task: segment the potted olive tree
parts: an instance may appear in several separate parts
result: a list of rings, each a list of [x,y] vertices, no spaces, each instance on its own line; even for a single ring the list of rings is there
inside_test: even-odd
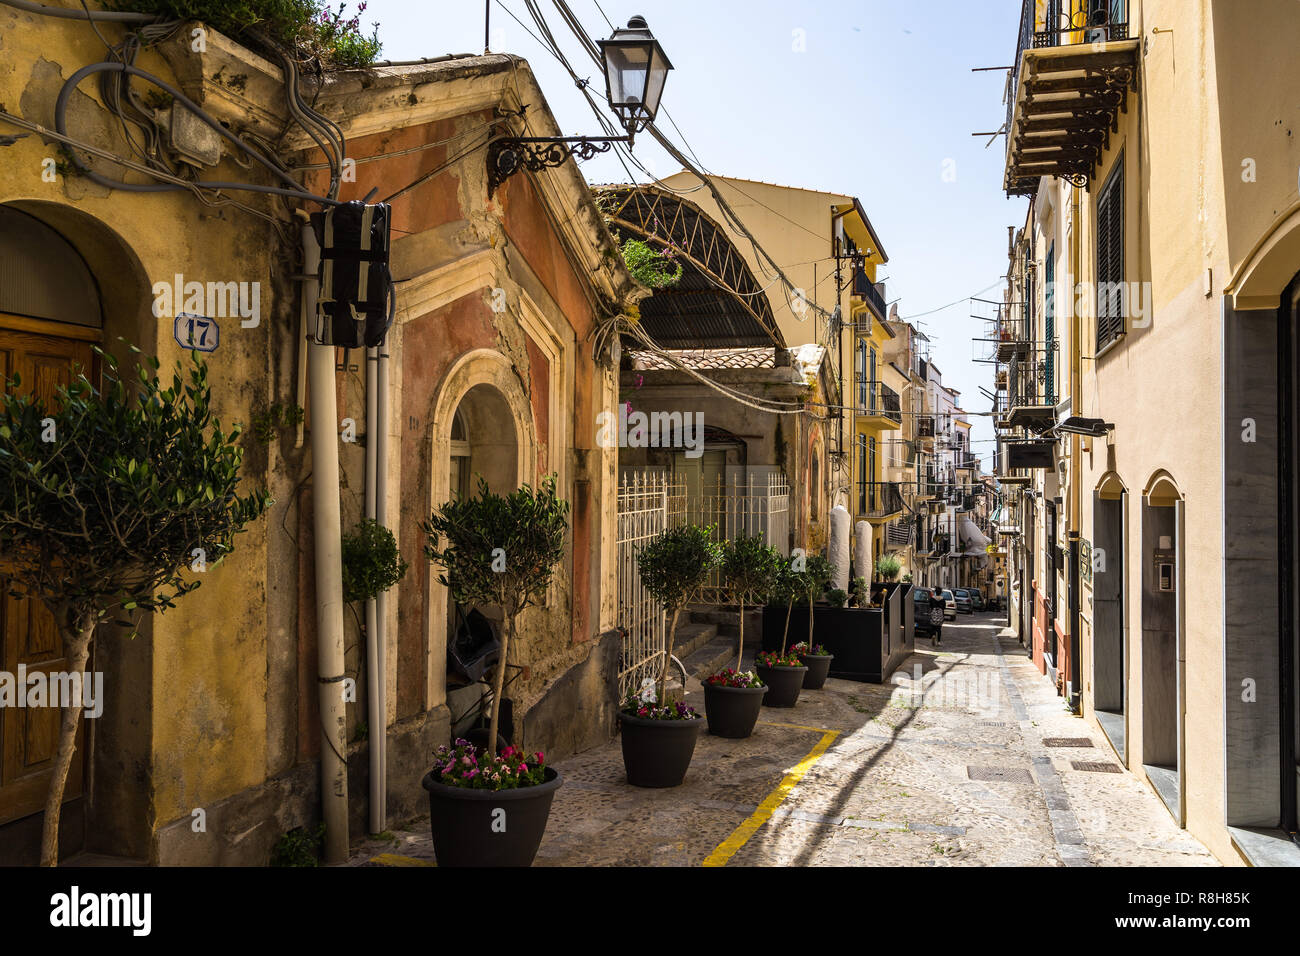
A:
[[[775,549],[767,545],[761,535],[752,536],[741,534],[725,546],[721,565],[723,580],[740,610],[740,625],[736,670],[740,668],[743,657],[745,608],[746,604],[770,593],[781,573],[781,557]],[[806,671],[793,656],[760,651],[755,658],[756,677],[769,689],[761,700],[762,705],[780,707],[794,706]]]
[[[786,565],[776,550],[764,544],[761,536],[741,537],[728,543],[723,550],[722,563],[723,579],[740,606],[739,644],[736,663],[704,678],[705,705],[711,734],[736,739],[750,737],[770,688],[767,681],[754,670],[742,671],[745,607],[748,601],[765,597],[769,605],[785,600],[793,584]]]
[[[619,715],[622,751],[629,783],[636,786],[659,788],[677,786],[683,781],[693,754],[701,723],[694,710],[680,701],[670,706],[665,701],[667,675],[679,617],[719,559],[719,546],[711,540],[714,528],[684,525],[665,530],[637,552],[638,572],[643,586],[664,608],[669,617],[669,630],[655,693],[634,694],[622,702]]]
[[[64,676],[73,690],[63,707],[59,738],[43,821],[41,865],[57,866],[59,818],[82,710],[82,687],[92,639],[98,626],[125,614],[130,627],[139,614],[175,607],[174,600],[201,586],[189,573],[197,553],[209,567],[233,550],[233,537],[264,512],[271,500],[265,490],[251,489],[245,497],[238,494],[242,459],[238,424],[226,433],[212,414],[206,364],[193,352],[186,382],[179,362],[169,388],[159,384],[157,359],[148,358],[128,387],[112,357],[97,349],[104,364],[102,388],[82,377],[59,389],[54,403],[22,392],[17,378],[0,398],[0,585],[16,598],[40,600],[50,612],[70,671]]]
[[[555,569],[563,559],[569,504],[557,497],[555,476],[547,476],[537,490],[526,484],[504,497],[493,493],[480,477],[478,497],[457,498],[437,509],[423,525],[426,556],[443,570],[439,578],[459,604],[496,604],[505,616],[491,705],[488,743],[484,753],[463,738],[435,751],[433,768],[421,781],[429,796],[434,849],[439,866],[530,866],[543,836],[552,800],[562,781],[557,769],[545,765],[544,753],[526,754],[509,745],[498,754],[496,744],[507,660],[521,612],[544,597]]]

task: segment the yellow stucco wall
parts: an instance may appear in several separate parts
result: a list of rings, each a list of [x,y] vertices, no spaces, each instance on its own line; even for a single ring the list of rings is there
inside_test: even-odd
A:
[[[162,824],[266,778],[266,659],[265,540],[272,520],[269,514],[237,538],[235,555],[202,575],[202,587],[178,602],[177,608],[152,618],[138,640],[153,642],[152,709],[153,820]],[[243,330],[238,320],[220,320],[221,346],[209,359],[214,411],[227,428],[234,420],[249,421],[251,409],[266,403],[269,330],[281,305],[264,269],[267,260],[266,229],[252,228],[242,212],[204,207],[188,194],[125,195],[76,178],[41,181],[42,161],[59,158],[55,145],[34,134],[0,150],[0,203],[15,203],[38,215],[86,217],[99,222],[138,262],[145,285],[127,293],[135,308],[119,308],[107,316],[104,345],[121,356],[127,354],[116,338],[119,334],[161,360],[164,371],[184,354],[172,337],[171,318],[152,318],[149,286],[180,273],[189,281],[261,281],[261,326]],[[74,21],[52,20],[0,6],[0,101],[11,111],[52,129],[55,98],[64,80],[81,67],[104,59],[103,45],[90,28]],[[82,83],[70,106],[70,133],[110,137],[120,154],[130,153],[112,123],[89,107],[99,94],[93,78]],[[244,488],[267,484],[266,454],[245,450]],[[160,58],[146,51],[136,64],[172,82],[176,80]],[[205,172],[208,178],[241,179],[248,173],[229,163]],[[106,687],[108,697],[130,700],[131,687]],[[103,241],[87,230],[69,235],[83,244]],[[100,275],[101,284],[123,284],[123,277]],[[5,124],[0,134],[20,132]]]

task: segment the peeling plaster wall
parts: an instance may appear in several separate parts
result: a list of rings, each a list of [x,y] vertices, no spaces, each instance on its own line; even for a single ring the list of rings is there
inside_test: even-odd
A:
[[[591,209],[557,233],[525,174],[515,178],[489,204],[481,150],[394,202],[392,266],[403,310],[431,274],[485,254],[491,258],[490,279],[404,320],[389,337],[392,356],[389,514],[410,569],[389,602],[389,730],[390,814],[419,813],[418,783],[431,747],[447,735],[443,634],[428,621],[431,580],[418,527],[430,508],[432,409],[448,368],[468,351],[487,348],[508,361],[530,417],[528,480],[558,469],[574,510],[570,547],[546,608],[529,612],[513,658],[528,669],[513,695],[520,718],[573,665],[590,657],[583,646],[612,623],[612,578],[600,561],[609,551],[613,485],[610,458],[594,450],[595,411],[613,400],[613,379],[594,364],[584,340],[595,319],[586,268],[562,250],[576,241],[609,246]],[[289,427],[262,445],[245,428],[244,486],[268,486],[276,504],[238,539],[233,558],[204,572],[202,587],[165,614],[147,620],[135,642],[98,638],[108,683],[91,814],[94,849],[166,862],[262,864],[278,834],[316,818],[319,734],[316,700],[310,455]],[[38,215],[73,241],[94,271],[107,306],[106,339],[122,335],[167,366],[182,356],[167,320],[152,317],[150,287],[162,279],[261,282],[261,323],[245,330],[236,318],[221,321],[221,348],[209,358],[215,413],[227,425],[296,399],[298,342],[297,227],[288,228],[284,243],[270,224],[231,207],[207,207],[186,192],[142,195],[111,191],[74,176],[43,183],[42,160],[59,157],[55,147],[30,134],[0,148],[0,199]],[[334,111],[345,126],[381,122],[384,130],[348,138],[353,158],[439,144],[357,167],[357,182],[345,184],[341,199],[359,198],[377,185],[382,197],[438,167],[463,141],[444,142],[493,119],[490,107],[404,127],[403,112],[426,109],[438,85],[389,78],[382,122],[372,105]],[[83,23],[49,20],[0,6],[0,104],[52,128],[54,102],[66,76],[103,56],[101,43]],[[98,104],[96,84],[88,80],[70,100],[69,133],[126,155],[120,124]],[[309,409],[308,427],[335,427],[348,416],[365,442],[364,355],[355,351],[338,381],[338,406],[327,415]],[[364,507],[364,445],[340,445],[344,525],[353,525]],[[428,70],[458,83],[468,102],[500,86],[504,58]],[[348,709],[349,730],[365,719],[364,639],[347,613],[348,672],[357,678],[360,699]],[[365,811],[365,741],[349,745],[354,828]],[[169,49],[168,58],[193,82],[210,81],[210,64]],[[268,182],[227,159],[203,178]],[[180,82],[166,60],[149,50],[137,64],[174,84]],[[553,335],[537,340],[521,326],[524,298]],[[240,200],[281,216],[284,207],[251,193]],[[504,314],[492,311],[490,291],[505,288],[509,305]],[[527,95],[532,75],[517,61],[514,84]],[[207,832],[192,830],[192,811],[207,813]],[[619,268],[607,275],[626,291],[632,280]],[[550,200],[574,201],[568,180]],[[89,162],[104,175],[123,176],[104,161]],[[251,67],[247,90],[261,89],[262,76]],[[314,150],[299,153],[295,161],[319,160]],[[575,687],[601,684],[585,675]],[[232,125],[259,122],[252,113]]]
[[[202,587],[165,614],[154,616],[136,645],[101,633],[102,660],[121,661],[121,669],[106,676],[106,692],[115,732],[100,736],[92,815],[98,848],[141,856],[151,852],[147,835],[155,825],[190,814],[264,780],[268,773],[268,537],[275,513],[257,522],[237,539],[235,556],[201,575]],[[162,360],[164,371],[182,356],[167,318],[152,318],[150,285],[182,273],[187,280],[261,282],[261,323],[255,328],[242,329],[237,318],[221,320],[221,347],[209,359],[215,415],[225,424],[245,422],[277,397],[281,336],[291,303],[270,275],[283,254],[269,225],[228,207],[208,208],[184,193],[134,195],[111,191],[75,176],[42,181],[42,161],[60,158],[55,145],[34,134],[0,149],[0,202],[22,203],[73,240],[91,246],[88,261],[128,257],[139,263],[139,278],[100,267],[95,276],[116,300],[105,324],[105,346],[123,356],[119,335]],[[0,101],[30,120],[52,128],[54,103],[64,80],[80,67],[103,59],[102,42],[86,26],[0,8]],[[89,79],[69,101],[68,132],[121,154],[127,152],[119,124],[98,104],[96,84]],[[267,448],[257,445],[245,431],[244,487],[276,485]],[[173,76],[159,57],[145,52],[138,65],[169,80]],[[207,175],[228,179],[247,179],[251,175],[228,161]],[[105,175],[120,176],[122,172],[97,159],[89,165]]]

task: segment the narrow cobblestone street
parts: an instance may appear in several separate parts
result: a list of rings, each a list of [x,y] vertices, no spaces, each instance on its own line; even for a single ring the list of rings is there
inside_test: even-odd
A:
[[[1046,679],[1031,666],[1018,644],[997,639],[1004,615],[976,614],[945,625],[942,648],[924,641],[888,687],[831,679],[822,691],[804,691],[795,710],[764,709],[757,731],[748,740],[725,740],[702,733],[685,784],[672,790],[642,790],[627,785],[618,740],[560,763],[564,776],[535,865],[946,866],[1214,866],[1216,861],[1200,843],[1175,825],[1154,792],[1119,766],[1100,733],[1066,712]],[[427,865],[434,859],[426,821],[385,841],[370,841],[356,851],[349,865]],[[702,709],[702,691],[693,679],[687,701]]]

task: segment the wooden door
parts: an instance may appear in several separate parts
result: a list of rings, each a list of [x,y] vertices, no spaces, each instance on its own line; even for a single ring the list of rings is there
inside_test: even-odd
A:
[[[99,338],[98,330],[78,328],[56,323],[0,315],[0,373],[6,393],[12,388],[11,380],[16,373],[20,379],[18,388],[53,403],[59,386],[69,384],[83,369],[89,378],[98,370],[90,340]],[[36,708],[0,708],[0,825],[42,811],[57,749],[61,710],[49,706]],[[68,664],[53,616],[39,600],[0,595],[0,669],[16,678],[22,664],[27,675],[67,670]],[[78,729],[77,749],[82,759],[74,759],[65,788],[65,803],[82,795],[85,760],[85,720]],[[46,328],[59,331],[61,335],[43,334]]]

